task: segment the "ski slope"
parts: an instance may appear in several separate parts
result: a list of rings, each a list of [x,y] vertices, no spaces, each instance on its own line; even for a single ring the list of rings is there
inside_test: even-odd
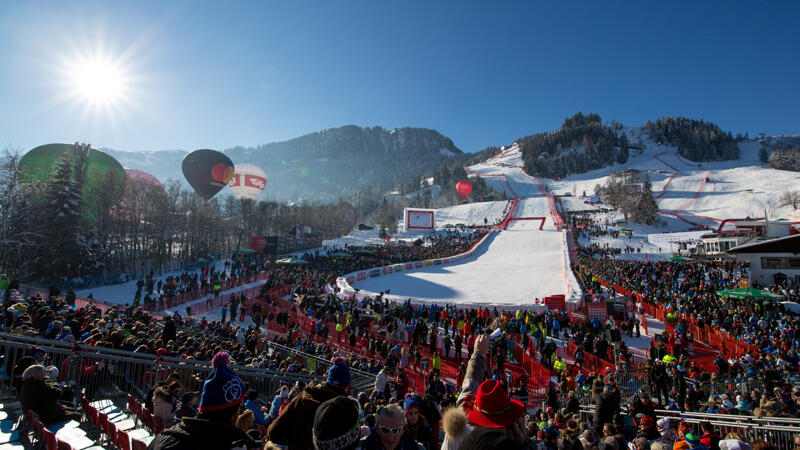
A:
[[[511,222],[508,229],[493,233],[475,254],[471,257],[450,265],[424,267],[414,271],[402,272],[358,282],[355,286],[365,294],[390,290],[390,297],[399,300],[411,299],[416,302],[452,303],[459,306],[494,305],[513,308],[532,305],[536,298],[565,293],[565,283],[561,273],[564,248],[561,230],[557,232],[548,218],[543,230],[539,230],[540,221],[520,220]],[[540,198],[524,199],[516,217],[539,216],[550,214],[546,199]]]
[[[564,232],[556,229],[552,219],[553,211],[537,180],[523,173],[520,151],[514,146],[504,150],[502,154],[483,163],[467,168],[471,175],[483,178],[492,188],[509,196],[521,198],[513,218],[545,218],[544,228],[540,230],[541,220],[512,220],[506,229],[493,232],[475,253],[470,257],[448,265],[426,267],[406,272],[401,272],[357,282],[353,287],[358,288],[363,296],[389,291],[388,297],[402,301],[410,298],[413,302],[454,304],[458,306],[498,305],[509,309],[530,306],[547,296],[561,294],[572,300],[580,299],[580,287],[570,271]],[[454,216],[461,215],[466,219],[477,216],[473,210],[483,208],[481,203],[450,207],[448,213]]]

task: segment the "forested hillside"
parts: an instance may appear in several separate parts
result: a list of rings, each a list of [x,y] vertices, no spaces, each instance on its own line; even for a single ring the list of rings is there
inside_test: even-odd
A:
[[[686,158],[695,161],[731,160],[739,158],[739,149],[736,140],[742,140],[741,135],[736,139],[728,132],[721,130],[719,126],[714,123],[680,117],[664,117],[654,122],[648,122],[643,128],[649,132],[652,139],[657,142],[676,146],[679,153]]]
[[[626,163],[629,154],[627,137],[616,130],[622,125],[604,125],[599,114],[587,114],[578,113],[566,119],[560,128],[553,132],[536,134],[520,138],[517,142],[521,149],[526,169],[531,175],[551,178],[562,177],[603,167],[616,163]]]

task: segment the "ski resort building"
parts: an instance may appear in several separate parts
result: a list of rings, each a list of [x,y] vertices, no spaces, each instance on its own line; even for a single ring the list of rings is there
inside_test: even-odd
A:
[[[737,262],[745,261],[750,263],[751,281],[756,281],[762,285],[768,285],[774,283],[776,278],[781,278],[785,276],[787,280],[793,280],[800,284],[800,233],[789,236],[745,244],[729,249],[728,253],[735,255]]]

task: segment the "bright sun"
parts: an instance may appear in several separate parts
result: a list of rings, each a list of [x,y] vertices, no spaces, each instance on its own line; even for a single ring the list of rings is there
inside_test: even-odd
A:
[[[75,96],[95,105],[102,104],[113,104],[124,94],[125,86],[125,80],[122,71],[112,62],[98,60],[74,64],[71,68],[71,83]]]

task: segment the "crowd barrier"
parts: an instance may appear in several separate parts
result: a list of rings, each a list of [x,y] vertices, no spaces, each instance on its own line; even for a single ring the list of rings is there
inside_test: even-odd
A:
[[[583,353],[584,356],[583,369],[598,373],[606,373],[615,370],[615,365],[607,360],[607,359],[589,352],[585,351]],[[577,346],[571,339],[568,344],[567,350],[572,357],[575,353]]]
[[[794,437],[797,433],[800,425],[800,419],[772,417],[768,418],[760,418],[748,415],[713,414],[662,410],[656,410],[655,413],[658,418],[666,417],[676,422],[685,422],[691,425],[697,430],[702,422],[707,422],[713,425],[719,435],[724,436],[731,432],[737,433],[743,441],[751,443],[757,440],[762,440],[772,444],[777,450],[791,450],[795,448]],[[592,423],[595,409],[595,405],[581,405],[579,415],[582,421]],[[621,414],[627,417],[628,411],[623,410]]]
[[[44,364],[55,366],[59,371],[57,381],[76,390],[85,389],[87,398],[110,398],[123,392],[134,393],[142,400],[150,388],[159,382],[166,380],[170,373],[177,373],[182,384],[188,389],[199,388],[212,369],[209,362],[198,361],[104,348],[87,346],[73,347],[72,344],[30,337],[0,333],[0,347],[5,357],[6,374],[11,374],[11,368],[24,356],[31,345],[35,345],[45,350],[47,354]],[[281,382],[308,381],[319,380],[320,376],[274,371],[267,369],[238,366],[231,367],[251,389],[269,393],[277,392]],[[13,379],[3,376],[2,389],[5,398],[17,396]],[[362,373],[355,373],[353,381],[362,384]],[[327,368],[322,360],[318,373],[324,373]]]
[[[167,297],[143,304],[143,309],[150,312],[155,312],[174,308],[178,306],[204,298],[210,293],[213,293],[213,286],[210,285],[205,287],[171,297]],[[227,280],[221,284],[221,291],[229,290],[243,285],[263,280],[269,277],[270,271],[268,270],[234,279]]]
[[[727,358],[738,357],[745,353],[756,354],[760,352],[758,348],[750,344],[746,343],[724,331],[712,328],[707,325],[700,326],[693,318],[670,311],[661,305],[651,303],[645,296],[595,277],[603,286],[610,287],[620,294],[632,297],[642,304],[645,313],[654,317],[669,326],[668,314],[674,314],[680,320],[685,320],[687,325],[687,331],[692,333],[695,340],[723,354]]]

